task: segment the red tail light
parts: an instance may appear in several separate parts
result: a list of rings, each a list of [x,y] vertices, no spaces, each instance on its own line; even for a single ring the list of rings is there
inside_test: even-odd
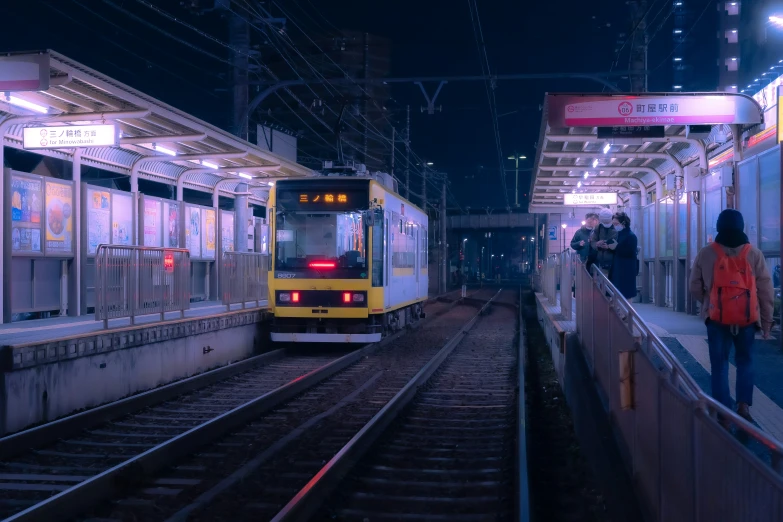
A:
[[[346,303],[350,303],[351,301],[351,294],[350,292],[347,292],[343,293],[343,302]]]
[[[300,293],[298,292],[294,292],[291,294],[291,298],[292,302],[297,303],[300,301]]]
[[[336,267],[336,263],[335,262],[323,261],[315,261],[317,262],[312,262],[308,264],[309,268],[313,268],[318,269],[328,268],[332,269]]]

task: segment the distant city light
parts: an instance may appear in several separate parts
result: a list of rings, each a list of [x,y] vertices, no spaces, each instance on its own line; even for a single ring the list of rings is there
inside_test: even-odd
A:
[[[676,89],[682,89],[682,86],[680,85],[674,85],[673,88]]]
[[[774,15],[769,17],[769,20],[772,24],[783,27],[783,17],[782,17]]]

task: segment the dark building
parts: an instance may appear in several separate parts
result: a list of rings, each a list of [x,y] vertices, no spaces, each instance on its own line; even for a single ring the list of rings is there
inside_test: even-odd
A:
[[[292,65],[302,79],[309,81],[308,85],[292,87],[265,101],[255,118],[258,123],[290,129],[297,138],[298,161],[312,167],[319,167],[322,160],[337,160],[337,132],[339,128],[344,159],[366,164],[370,170],[388,170],[391,163],[392,129],[388,104],[390,97],[390,87],[382,83],[361,83],[366,78],[382,78],[389,75],[391,55],[391,42],[387,39],[361,32],[341,31],[327,35],[296,39],[295,44],[299,54],[290,50],[277,56],[272,55],[265,64],[282,77],[290,77]]]
[[[738,77],[739,91],[748,94],[756,93],[783,73],[783,0],[745,0],[740,2],[725,2],[734,11],[739,11],[739,28]]]

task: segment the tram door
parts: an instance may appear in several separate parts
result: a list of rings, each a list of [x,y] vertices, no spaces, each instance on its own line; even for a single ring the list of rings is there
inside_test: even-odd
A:
[[[389,308],[391,305],[391,287],[392,263],[393,252],[392,249],[392,229],[390,226],[389,211],[385,211],[384,230],[384,297],[384,304],[385,308]]]

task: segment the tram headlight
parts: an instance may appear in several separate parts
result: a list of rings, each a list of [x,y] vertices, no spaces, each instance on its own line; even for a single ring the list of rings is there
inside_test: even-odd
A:
[[[291,300],[291,294],[289,293],[281,293],[278,295],[280,303],[281,302],[290,302]]]
[[[362,294],[353,294],[352,299],[353,302],[355,303],[364,302],[364,295]]]

